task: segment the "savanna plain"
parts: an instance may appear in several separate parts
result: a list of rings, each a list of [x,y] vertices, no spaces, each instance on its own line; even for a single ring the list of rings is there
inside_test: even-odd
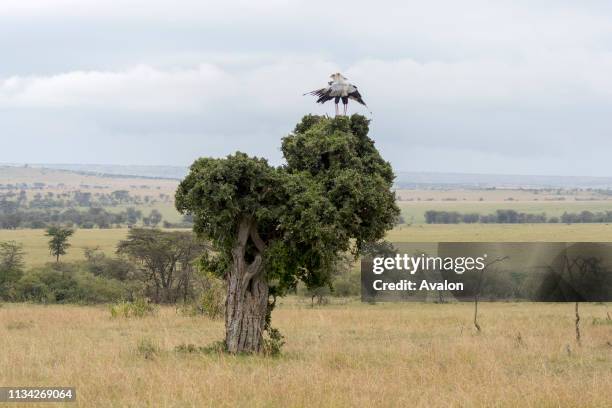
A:
[[[569,406],[608,407],[612,401],[612,324],[605,319],[611,304],[583,304],[580,309],[583,321],[581,346],[574,341],[573,304],[482,303],[479,321],[483,331],[477,332],[471,323],[473,305],[469,304],[362,304],[356,300],[336,299],[329,305],[311,307],[309,302],[294,296],[283,300],[274,313],[274,324],[285,334],[287,342],[280,357],[230,356],[226,354],[177,351],[177,346],[188,344],[205,345],[223,337],[223,322],[202,317],[184,317],[171,307],[162,307],[155,315],[138,319],[112,319],[107,307],[93,306],[6,304],[0,310],[0,383],[8,385],[73,386],[77,388],[78,401],[64,406],[97,407],[124,407],[313,406],[457,406],[546,407]]]
[[[356,298],[329,297],[327,304],[313,305],[310,298],[295,295],[280,299],[271,319],[286,338],[282,353],[277,357],[233,356],[202,348],[224,337],[223,321],[199,315],[189,317],[173,306],[158,306],[155,313],[139,318],[112,317],[109,305],[77,305],[0,303],[0,386],[71,386],[77,389],[76,403],[38,405],[75,407],[254,407],[369,406],[584,407],[611,407],[612,399],[612,303],[584,303],[580,305],[581,343],[576,342],[574,303],[482,302],[479,306],[480,332],[473,326],[473,303],[362,303]],[[431,209],[467,213],[489,214],[501,208],[560,217],[563,212],[604,211],[612,208],[608,197],[589,192],[572,193],[516,191],[426,191],[406,190],[398,193],[405,222],[388,233],[390,242],[480,241],[611,241],[612,225],[605,223],[475,224],[425,224],[424,212]],[[41,191],[27,191],[28,199],[37,193],[72,194],[74,190],[92,193],[94,197],[124,189],[140,199],[131,201],[144,214],[157,208],[166,220],[176,223],[181,220],[164,197],[171,195],[176,182],[92,177],[88,175],[42,170],[6,170],[5,181],[25,183],[46,182]],[[125,225],[108,228],[77,229],[64,262],[84,260],[84,249],[95,247],[112,257],[118,244],[130,231]],[[43,229],[0,229],[0,241],[15,241],[23,245],[26,267],[38,267],[52,261]],[[32,404],[9,404],[5,406],[37,406]],[[107,208],[118,212],[124,207]]]

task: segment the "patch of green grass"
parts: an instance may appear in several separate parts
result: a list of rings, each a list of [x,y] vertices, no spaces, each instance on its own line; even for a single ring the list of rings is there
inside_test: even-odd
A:
[[[117,244],[127,237],[129,229],[125,228],[118,229],[77,229],[75,233],[69,240],[71,246],[68,250],[66,255],[61,257],[61,261],[75,261],[84,260],[84,250],[87,248],[93,248],[97,247],[108,256],[115,256]],[[27,267],[38,267],[54,261],[54,258],[50,255],[48,247],[48,237],[45,236],[45,230],[39,229],[34,230],[30,229],[23,229],[21,230],[0,230],[0,241],[15,241],[22,244],[25,252],[25,261]]]
[[[421,201],[399,202],[402,214],[407,223],[420,224],[425,224],[424,213],[429,210],[444,211],[456,211],[460,213],[477,213],[483,215],[495,213],[498,209],[510,209],[519,212],[539,214],[544,212],[548,216],[561,216],[564,212],[575,213],[583,211],[599,212],[610,211],[612,208],[612,204],[608,201],[566,201],[542,201],[518,202],[514,201],[502,202],[489,202],[485,201],[481,202],[445,201]]]
[[[152,360],[153,359],[160,354],[160,347],[156,342],[149,338],[142,338],[138,341],[136,349],[136,353],[146,359]]]
[[[133,302],[121,302],[110,306],[110,312],[112,318],[116,318],[120,317],[127,318],[133,317],[140,318],[148,316],[152,316],[156,314],[158,310],[156,306],[150,303],[147,299],[140,298]]]
[[[28,329],[34,327],[34,323],[31,321],[13,321],[6,324],[6,328],[9,330],[19,330]]]
[[[481,224],[421,224],[423,225],[401,226],[396,228],[389,232],[386,239],[392,242],[607,242],[612,241],[612,225],[608,224]]]

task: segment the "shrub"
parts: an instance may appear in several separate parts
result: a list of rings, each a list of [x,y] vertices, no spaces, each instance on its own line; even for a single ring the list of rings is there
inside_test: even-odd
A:
[[[138,342],[136,351],[138,355],[142,356],[146,359],[154,359],[160,352],[158,344],[149,338],[141,338]]]
[[[110,306],[111,317],[115,318],[119,317],[130,318],[132,317],[141,318],[154,315],[157,313],[157,308],[147,299],[142,298],[138,298],[133,302],[121,302]]]
[[[115,302],[129,295],[128,287],[117,280],[92,275],[81,263],[61,263],[59,264],[50,264],[46,266],[28,271],[15,285],[12,297],[17,300],[44,303],[100,303]]]
[[[264,354],[271,356],[277,356],[281,354],[281,350],[285,343],[283,336],[278,329],[271,327],[267,330],[268,338],[264,339],[263,346],[264,350]]]
[[[84,252],[86,260],[85,265],[88,271],[96,276],[123,281],[136,278],[139,274],[135,265],[127,260],[120,258],[112,258],[105,255],[102,251],[97,248],[86,248]]]
[[[188,316],[205,315],[213,319],[218,319],[223,317],[225,312],[225,302],[226,290],[225,283],[220,279],[210,274],[205,274],[202,278],[202,286],[200,295],[195,302],[185,304],[179,309],[183,314]]]

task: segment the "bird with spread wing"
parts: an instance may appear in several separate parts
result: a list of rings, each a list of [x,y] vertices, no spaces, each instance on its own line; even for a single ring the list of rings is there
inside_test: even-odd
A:
[[[316,102],[322,104],[333,99],[335,104],[335,114],[339,116],[339,103],[342,99],[343,107],[343,115],[347,115],[347,110],[349,99],[353,100],[367,107],[367,106],[358,90],[356,86],[348,82],[348,78],[344,77],[341,73],[335,73],[329,76],[332,80],[328,82],[328,86],[324,88],[319,89],[309,92],[303,95],[312,95],[318,97]]]

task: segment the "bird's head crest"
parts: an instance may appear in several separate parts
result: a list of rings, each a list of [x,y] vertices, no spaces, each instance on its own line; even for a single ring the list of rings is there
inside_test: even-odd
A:
[[[343,79],[341,80],[346,80],[349,78],[344,77],[341,73],[337,72],[330,75],[330,79],[331,78],[335,80],[338,80]]]

